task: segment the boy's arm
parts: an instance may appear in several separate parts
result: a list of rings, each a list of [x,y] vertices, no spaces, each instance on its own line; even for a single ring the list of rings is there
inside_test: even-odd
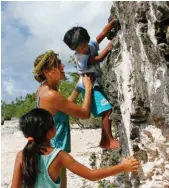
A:
[[[113,18],[104,28],[100,34],[96,37],[97,42],[100,43],[107,35],[111,30],[115,21]]]
[[[77,86],[79,81],[80,81],[80,77],[79,80],[77,83],[73,91],[69,97],[68,96],[68,100],[72,102],[76,102],[76,100],[81,92],[78,87],[79,86]]]
[[[97,169],[92,170],[78,162],[70,155],[67,153],[63,151],[58,154],[59,160],[59,162],[63,167],[67,168],[74,173],[82,177],[92,181],[100,180],[100,179],[120,173],[124,171],[127,172],[133,171],[137,171],[138,167],[139,167],[139,163],[137,160],[133,159],[129,159],[118,165],[110,167],[105,168]]]
[[[21,187],[22,179],[22,151],[18,152],[18,153],[16,157],[14,169],[13,175],[11,188],[16,188],[17,186],[17,188]]]
[[[109,42],[109,43],[103,51],[97,56],[93,56],[89,57],[88,63],[91,64],[99,63],[100,62],[104,60],[107,55],[110,51],[112,46],[112,41]]]

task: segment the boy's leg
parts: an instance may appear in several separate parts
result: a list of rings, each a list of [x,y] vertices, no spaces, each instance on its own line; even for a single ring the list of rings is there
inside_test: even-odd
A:
[[[102,89],[95,87],[92,94],[92,112],[94,116],[99,117],[97,116],[102,116],[102,131],[101,136],[100,147],[107,149],[112,149],[120,147],[120,145],[118,141],[113,138],[111,130],[111,121],[109,118],[112,112],[112,106],[109,102],[108,99]]]
[[[101,136],[100,147],[107,149],[114,149],[120,147],[120,143],[116,140],[113,138],[111,128],[111,120],[109,118],[110,114],[111,116],[112,110],[109,110],[102,113],[102,131]]]
[[[66,168],[62,168],[60,174],[61,184],[60,188],[67,188],[67,177]]]

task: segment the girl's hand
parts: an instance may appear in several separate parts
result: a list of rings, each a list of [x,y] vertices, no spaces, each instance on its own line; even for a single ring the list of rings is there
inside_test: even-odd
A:
[[[121,164],[124,166],[124,172],[136,172],[138,170],[140,163],[139,165],[139,161],[138,161],[132,157],[130,157],[128,158],[123,160]]]
[[[84,74],[82,80],[83,78],[83,84],[86,90],[87,89],[92,89],[93,87],[93,85],[94,77],[92,73],[88,74],[90,73],[86,74],[88,73]]]

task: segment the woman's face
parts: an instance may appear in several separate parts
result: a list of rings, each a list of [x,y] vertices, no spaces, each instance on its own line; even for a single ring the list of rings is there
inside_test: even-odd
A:
[[[46,79],[50,79],[53,83],[56,82],[57,84],[57,82],[62,80],[65,79],[64,65],[61,63],[57,63],[56,66],[51,68],[48,72],[46,77],[48,78]]]
[[[55,67],[56,69],[56,78],[58,76],[58,81],[61,80],[65,79],[64,65],[61,63],[57,63],[57,66]],[[58,75],[57,74],[58,72]]]

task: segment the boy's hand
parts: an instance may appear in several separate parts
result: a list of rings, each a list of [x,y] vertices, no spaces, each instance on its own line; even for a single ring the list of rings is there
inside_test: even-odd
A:
[[[111,51],[113,44],[112,45],[113,39],[109,42],[108,47],[108,51]]]
[[[98,43],[102,42],[103,39],[111,32],[112,28],[116,27],[114,28],[118,27],[116,25],[119,23],[116,19],[112,18],[112,20],[106,25],[102,31],[96,38],[96,39]]]
[[[132,157],[130,157],[125,159],[124,159],[121,164],[124,166],[124,172],[136,172],[138,169],[140,164],[139,161],[138,161]]]

